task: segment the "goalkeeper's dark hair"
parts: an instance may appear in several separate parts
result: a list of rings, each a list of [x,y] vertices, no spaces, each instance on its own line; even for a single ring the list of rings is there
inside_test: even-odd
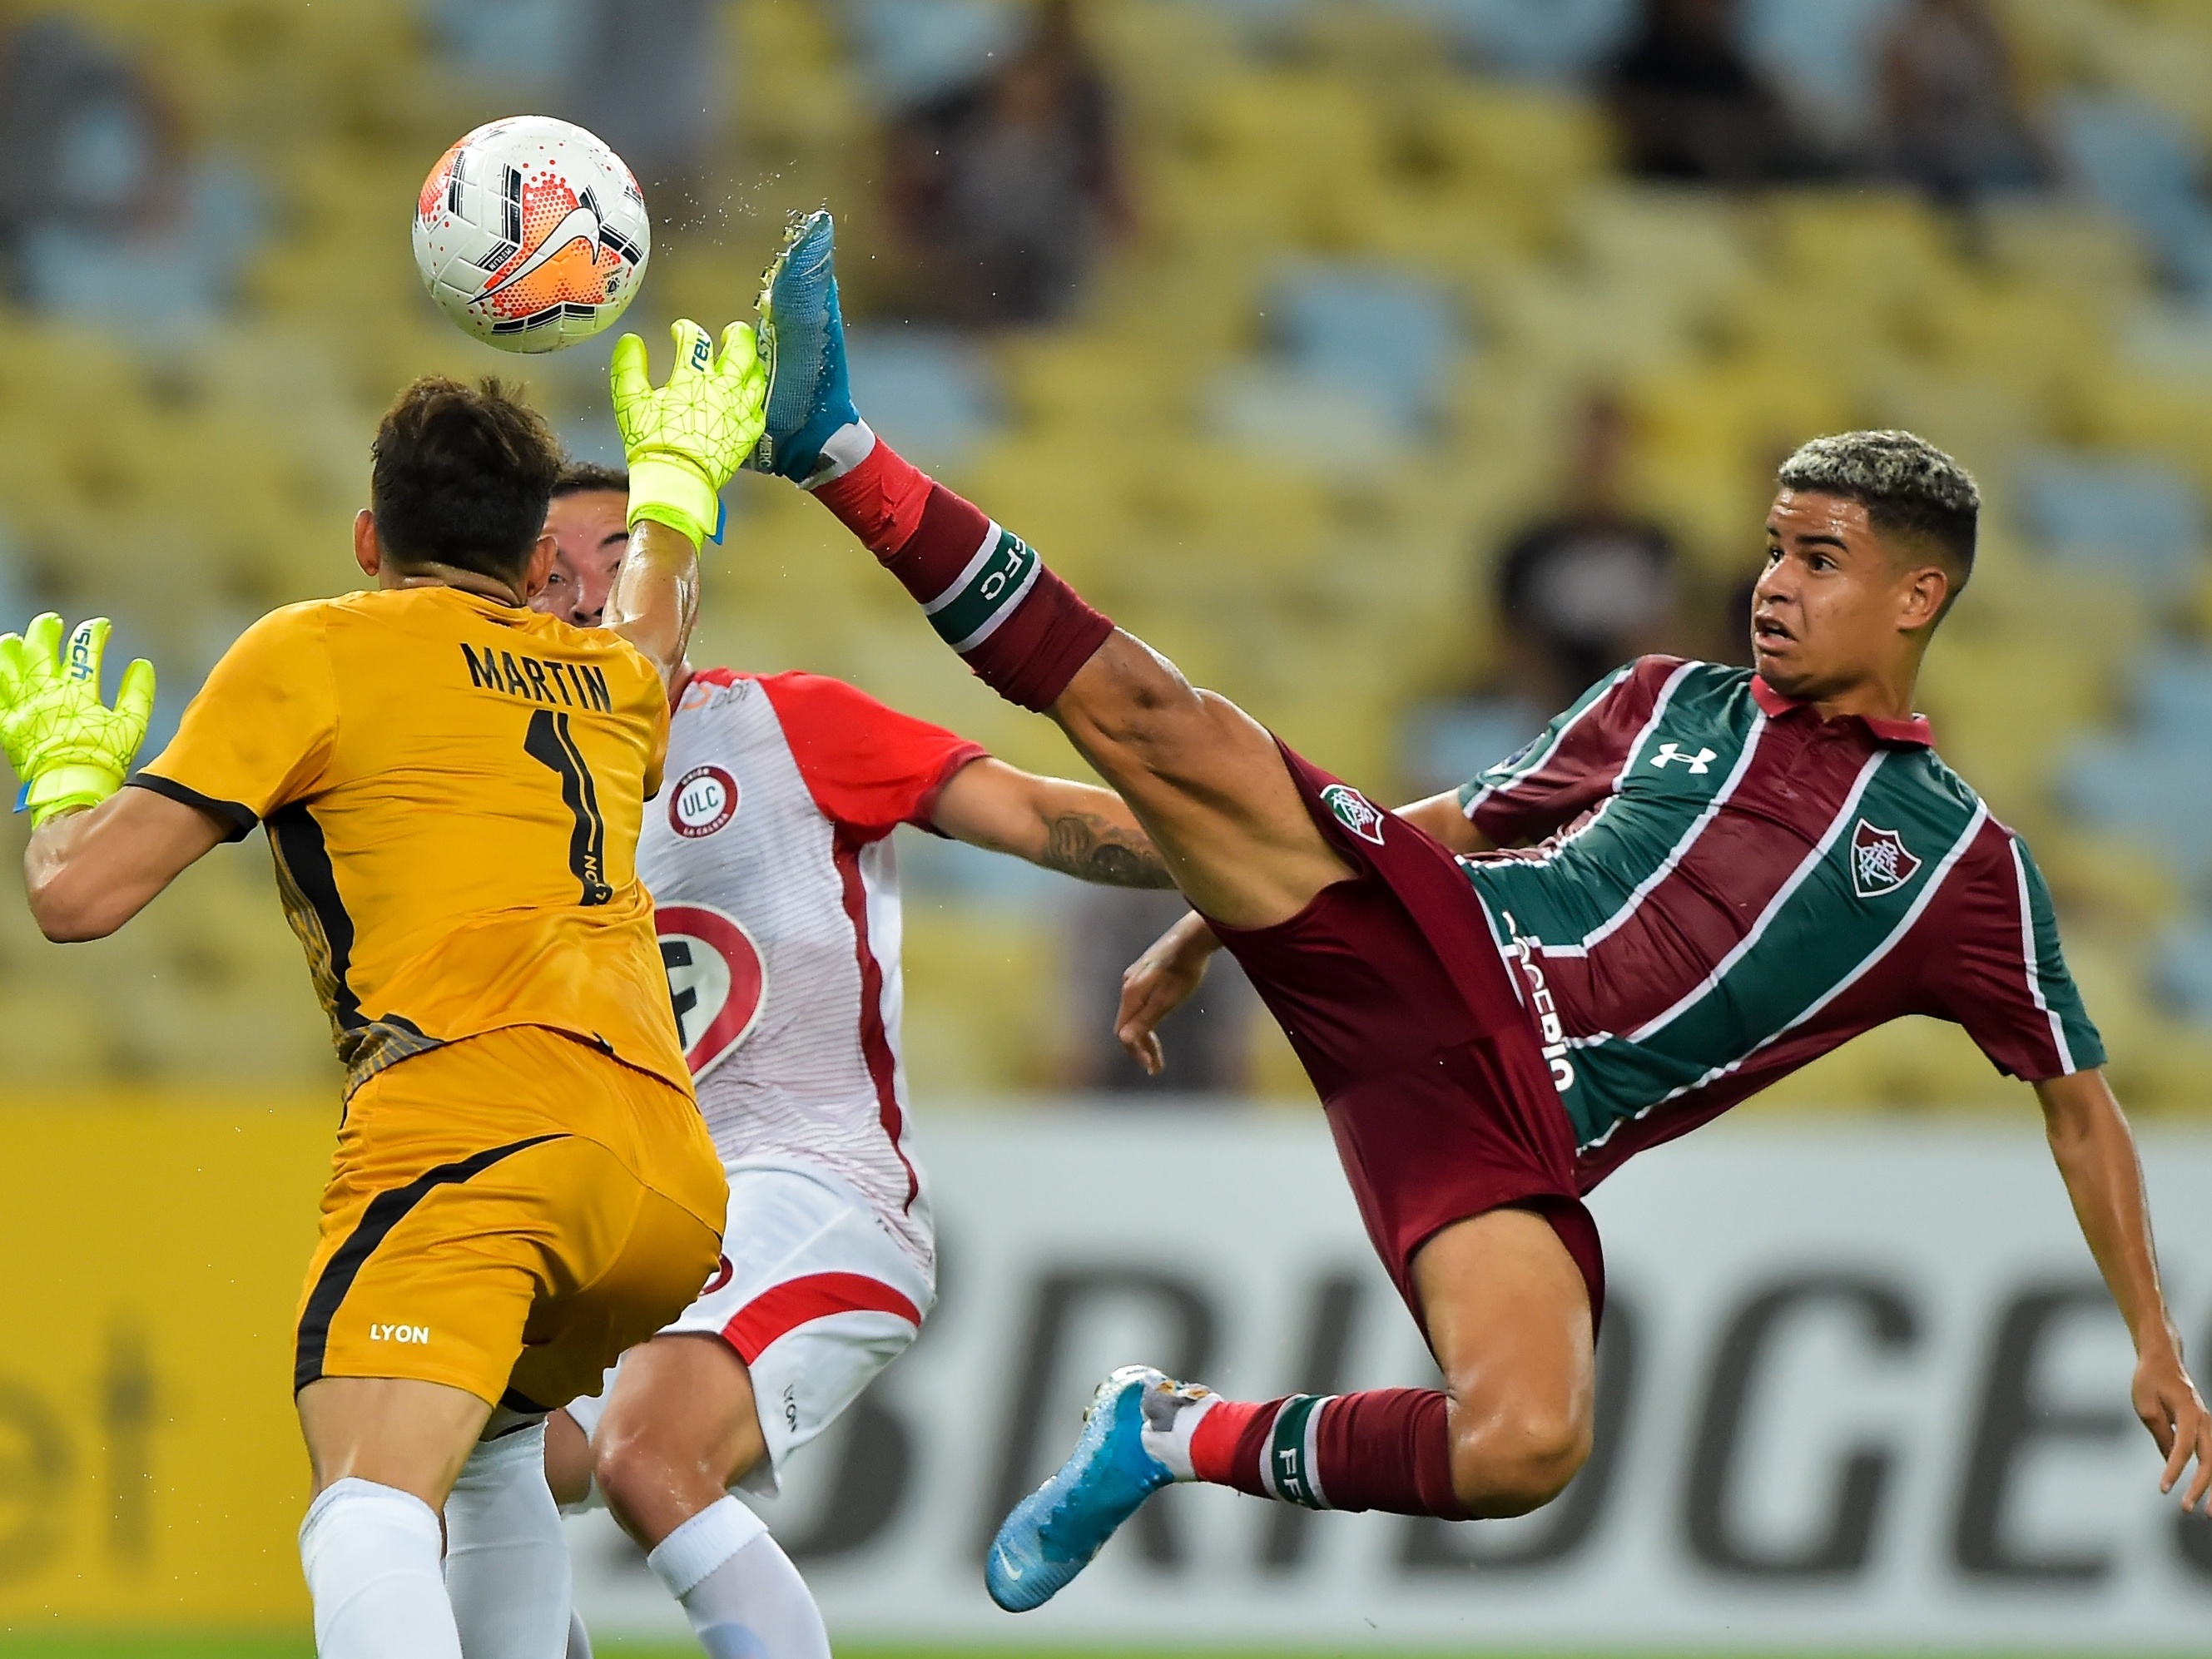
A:
[[[1956,459],[1915,434],[1899,430],[1859,430],[1816,438],[1804,444],[1783,463],[1777,476],[1782,487],[1793,491],[1826,494],[1857,501],[1865,507],[1870,526],[1881,536],[1933,550],[1952,578],[1944,608],[1947,611],[1972,576],[1975,556],[1980,496],[1975,479]]]
[[[371,508],[383,552],[400,567],[439,563],[511,581],[521,576],[541,533],[553,489],[567,463],[562,448],[541,416],[523,402],[519,389],[489,377],[473,387],[443,376],[427,376],[405,387],[385,415],[372,445]]]
[[[629,487],[629,473],[624,470],[587,462],[572,462],[564,466],[552,487],[551,495],[554,499],[581,493],[613,492],[627,495]]]

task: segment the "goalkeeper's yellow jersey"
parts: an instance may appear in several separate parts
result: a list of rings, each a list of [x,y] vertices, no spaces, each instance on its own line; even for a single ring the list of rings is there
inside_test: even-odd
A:
[[[670,720],[660,677],[627,641],[447,586],[368,592],[283,609],[258,622],[225,653],[185,712],[176,739],[131,781],[211,812],[234,825],[234,840],[265,825],[289,922],[302,943],[352,1089],[385,1066],[442,1043],[510,1025],[550,1026],[690,1091],[647,894],[634,868],[644,801],[659,790]]]

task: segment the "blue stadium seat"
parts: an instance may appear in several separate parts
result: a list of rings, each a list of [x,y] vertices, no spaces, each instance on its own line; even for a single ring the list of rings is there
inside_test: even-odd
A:
[[[984,72],[996,53],[1015,44],[1020,14],[1001,0],[850,0],[842,8],[862,75],[872,93],[893,107],[911,106],[951,90]]]
[[[1387,265],[1348,262],[1302,262],[1286,268],[1275,284],[1267,309],[1270,330],[1291,369],[1316,381],[1357,391],[1375,400],[1404,431],[1416,431],[1433,419],[1463,342],[1452,302],[1436,285]]]
[[[586,31],[586,0],[424,0],[420,9],[432,39],[457,68],[473,76],[501,86],[557,86],[574,70]]]
[[[1632,0],[1397,0],[1401,8],[1432,19],[1490,69],[1506,75],[1551,80],[1568,80],[1595,70],[1622,46],[1633,22],[1636,9]]]
[[[2212,213],[2201,191],[2203,146],[2184,125],[2142,99],[2126,94],[2083,94],[2058,100],[2052,128],[2069,166],[2107,206],[2130,222],[2154,248],[2173,282],[2198,296],[2212,295]]]
[[[179,225],[151,240],[106,235],[60,224],[38,228],[25,240],[22,270],[26,298],[39,310],[92,319],[133,335],[160,334],[210,318],[228,301],[244,270],[260,246],[264,216],[262,185],[257,178],[228,158],[215,158],[194,166],[186,181],[185,211]]]
[[[0,632],[20,631],[33,614],[32,601],[25,580],[17,538],[3,522],[0,522]]]
[[[2198,1024],[2212,1024],[2212,918],[2199,913],[2169,932],[2158,946],[2152,977],[2157,990],[2175,1012]]]
[[[1752,0],[1744,9],[1742,31],[1746,50],[1757,61],[1812,103],[1831,123],[1846,131],[1866,131],[1880,118],[1879,52],[1885,33],[1905,0]]]
[[[852,331],[848,347],[855,401],[871,424],[900,451],[925,468],[956,468],[979,443],[996,432],[1004,420],[996,378],[988,356],[971,340],[957,332],[930,329],[879,327]]]
[[[1401,766],[1410,793],[1421,798],[1461,785],[1480,771],[1516,753],[1542,730],[1547,714],[1528,701],[1510,697],[1485,697],[1447,700],[1417,705],[1406,715],[1401,744]]]
[[[2133,690],[2134,720],[2128,731],[2086,738],[2070,751],[2056,787],[2061,803],[2092,828],[2143,842],[2171,858],[2185,878],[2194,881],[2212,875],[2212,653],[2171,647],[2153,653],[2138,668]],[[2145,788],[2144,779],[2156,779],[2156,787]]]
[[[2137,457],[2097,457],[2045,453],[2016,462],[2016,484],[2024,529],[2063,562],[2092,570],[2119,572],[2155,600],[2176,601],[2195,591],[2207,542],[2204,502],[2191,483],[2158,461]]]

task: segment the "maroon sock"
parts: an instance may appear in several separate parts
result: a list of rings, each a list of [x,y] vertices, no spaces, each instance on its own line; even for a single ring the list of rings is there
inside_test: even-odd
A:
[[[1039,713],[1048,708],[1112,631],[1112,623],[1088,605],[1027,546],[961,497],[927,477],[878,439],[868,455],[844,476],[821,485],[812,493],[864,541],[922,606],[933,626],[987,684],[1011,702]]]
[[[1294,1395],[1262,1404],[1224,1401],[1209,1410],[1191,1435],[1191,1467],[1200,1480],[1309,1507],[1466,1518],[1451,1482],[1446,1397],[1436,1391],[1393,1388],[1338,1396]]]

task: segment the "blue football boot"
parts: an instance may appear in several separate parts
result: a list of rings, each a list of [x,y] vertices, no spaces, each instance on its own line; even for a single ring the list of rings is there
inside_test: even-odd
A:
[[[1150,1495],[1175,1479],[1169,1468],[1146,1449],[1141,1436],[1146,1426],[1166,1431],[1180,1411],[1203,1396],[1203,1392],[1174,1382],[1153,1367],[1130,1364],[1115,1370],[1100,1385],[1085,1415],[1085,1428],[1075,1449],[1059,1471],[1014,1508],[999,1529],[986,1560],[986,1586],[995,1604],[1011,1613],[1039,1607],[1075,1577]]]
[[[781,250],[766,274],[759,301],[761,343],[769,362],[771,379],[763,438],[745,465],[804,483],[829,464],[823,452],[836,433],[860,422],[849,391],[843,326],[834,270],[834,221],[826,209],[793,218]]]

